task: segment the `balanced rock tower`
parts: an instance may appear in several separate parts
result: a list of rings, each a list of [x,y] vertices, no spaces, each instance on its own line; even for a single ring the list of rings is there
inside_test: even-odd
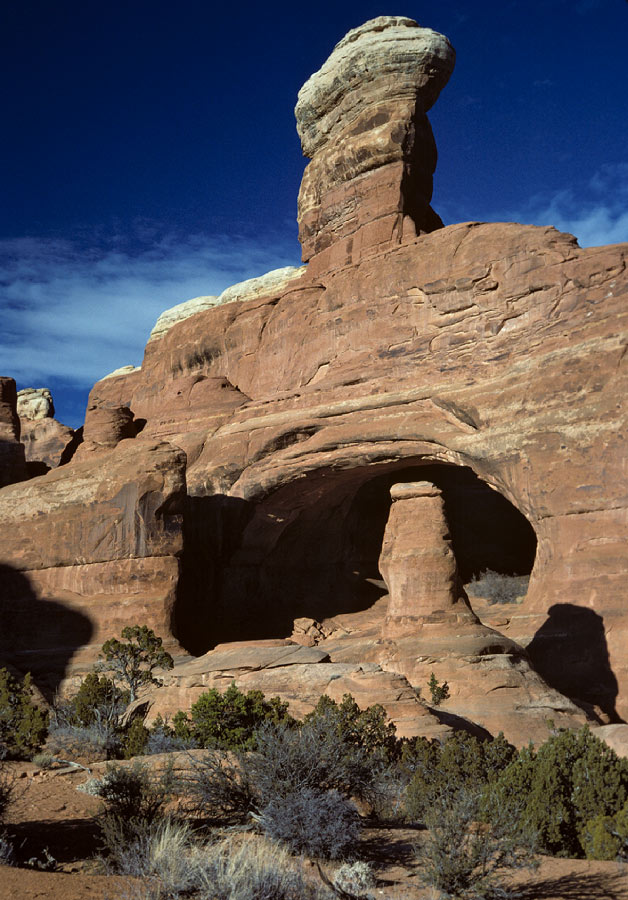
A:
[[[337,45],[321,69],[311,76],[299,92],[295,113],[304,155],[311,159],[304,173],[298,200],[299,237],[304,258],[314,270],[351,263],[376,248],[392,247],[443,226],[431,207],[432,181],[437,159],[436,145],[427,115],[453,71],[456,54],[446,37],[405,17],[378,17],[349,32]]]

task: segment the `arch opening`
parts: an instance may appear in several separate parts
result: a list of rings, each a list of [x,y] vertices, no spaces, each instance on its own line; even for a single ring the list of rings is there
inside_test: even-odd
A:
[[[297,618],[321,622],[339,615],[367,612],[387,593],[378,563],[390,507],[390,488],[395,482],[429,480],[442,490],[454,553],[463,583],[468,584],[488,570],[500,576],[524,579],[532,572],[536,550],[536,536],[529,522],[505,497],[488,486],[468,467],[417,460],[341,469],[322,469],[307,474],[255,503],[228,497],[196,499],[188,510],[182,600],[178,607],[177,636],[190,652],[202,653],[221,642],[290,637]],[[421,522],[417,522],[417,541],[421,540]]]

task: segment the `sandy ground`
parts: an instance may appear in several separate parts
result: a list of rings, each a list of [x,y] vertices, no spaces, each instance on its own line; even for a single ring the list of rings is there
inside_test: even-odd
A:
[[[41,772],[31,764],[14,764],[19,796],[9,811],[5,829],[14,839],[22,864],[31,859],[46,860],[45,847],[56,862],[56,871],[40,871],[32,868],[0,866],[0,900],[118,900],[124,896],[127,879],[99,874],[93,858],[98,850],[98,833],[93,817],[101,807],[101,801],[75,789],[90,776],[85,771],[66,768],[56,772]],[[521,886],[523,900],[628,900],[628,867],[606,862],[543,858],[535,873],[519,873],[516,880]],[[365,828],[359,854],[371,862],[378,878],[375,895],[386,900],[427,900],[435,895],[429,890],[421,887],[414,857],[414,844],[420,837],[416,830],[406,828],[380,829]],[[104,770],[104,763],[92,766],[94,776]]]

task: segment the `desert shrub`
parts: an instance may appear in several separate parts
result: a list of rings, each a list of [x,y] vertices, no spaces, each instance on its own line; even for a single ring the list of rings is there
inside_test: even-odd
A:
[[[398,764],[394,763],[386,766],[377,772],[365,795],[371,810],[371,817],[381,823],[398,824],[405,822],[408,818],[406,805],[408,785],[410,780],[408,773]]]
[[[137,763],[126,767],[111,765],[105,775],[92,786],[85,785],[86,792],[93,793],[105,801],[106,809],[98,818],[104,848],[110,854],[115,854],[121,846],[140,839],[146,839],[153,829],[164,817],[165,806],[171,795],[173,785],[171,771],[167,771],[159,776],[154,775],[146,766]]]
[[[588,821],[580,831],[580,840],[587,858],[603,860],[628,859],[628,803],[615,816],[599,815]]]
[[[420,738],[407,742],[402,751],[401,767],[412,774],[406,797],[406,812],[411,820],[420,821],[430,808],[434,799],[443,796],[455,797],[460,789],[480,789],[494,781],[516,756],[516,749],[507,742],[501,733],[493,741],[481,741],[465,732],[459,731],[446,740],[443,745]]]
[[[363,898],[363,900],[374,900],[373,890],[376,885],[376,880],[368,863],[361,861],[355,861],[351,863],[343,863],[334,874],[333,885],[336,889],[351,896]]]
[[[57,699],[52,710],[48,749],[54,756],[62,756],[72,759],[78,757],[96,759],[117,758],[121,753],[123,731],[118,725],[119,718],[128,703],[129,693],[118,688],[111,679],[90,672],[82,682],[76,694],[72,698]]]
[[[69,725],[53,725],[47,741],[47,750],[55,757],[73,760],[77,758],[86,758],[94,760],[101,760],[115,758],[119,755],[120,745],[120,738],[118,732],[106,723],[95,723],[89,726]]]
[[[135,716],[125,730],[121,739],[121,746],[122,756],[126,759],[145,754],[150,732],[145,726],[142,717]]]
[[[504,878],[508,870],[533,866],[534,837],[519,828],[515,819],[506,814],[496,816],[490,827],[480,823],[483,799],[481,790],[464,787],[453,795],[448,792],[434,797],[424,819],[429,830],[416,850],[421,867],[418,874],[424,883],[438,889],[440,897],[473,898],[506,898],[514,895]]]
[[[239,690],[233,682],[223,694],[214,688],[201,695],[191,708],[189,716],[182,712],[177,713],[173,720],[174,734],[185,741],[193,741],[199,746],[209,748],[232,749],[254,749],[256,741],[255,732],[264,723],[268,722],[274,724],[293,724],[295,720],[287,713],[288,705],[276,697],[266,700],[262,692],[253,690],[245,694]]]
[[[272,799],[254,818],[264,831],[272,838],[283,841],[295,852],[323,858],[335,859],[345,857],[358,840],[360,829],[359,815],[354,805],[335,790],[324,791],[305,787]]]
[[[7,757],[18,759],[29,759],[42,745],[46,737],[48,725],[48,713],[38,708],[32,700],[31,691],[31,678],[28,673],[22,681],[9,673],[3,667],[0,671],[0,748],[4,748]]]
[[[490,570],[484,570],[479,577],[474,577],[470,583],[466,585],[466,591],[470,596],[485,598],[489,604],[504,603],[514,603],[521,599],[527,593],[529,581],[529,575],[511,575],[503,574]]]
[[[3,821],[6,811],[13,799],[15,794],[15,777],[3,763],[3,754],[0,752],[0,823]]]
[[[520,804],[523,798],[522,821],[527,827],[538,832],[540,845],[543,851],[556,856],[583,856],[585,849],[579,837],[583,826],[597,816],[613,816],[620,811],[628,798],[628,760],[619,758],[612,749],[593,735],[587,726],[577,732],[563,731],[551,737],[536,751],[531,746],[522,750],[517,757],[504,771],[497,782],[492,810],[501,809]]]
[[[191,749],[198,746],[197,742],[191,737],[187,738],[176,734],[175,731],[161,715],[158,715],[150,727],[144,751],[148,755],[158,754]]]
[[[118,688],[112,680],[103,675],[99,677],[97,673],[89,673],[82,682],[76,694],[66,701],[55,704],[54,718],[61,724],[87,727],[96,724],[107,724],[114,728],[117,724],[119,718],[129,701],[129,692]]]
[[[199,758],[191,759],[190,771],[182,779],[182,786],[187,799],[188,812],[197,818],[210,823],[225,822],[233,824],[245,822],[256,804],[256,795],[251,778],[246,754],[240,753],[229,753],[218,750],[209,750]]]
[[[325,695],[321,696],[315,709],[303,718],[306,724],[321,719],[334,724],[339,739],[343,745],[357,747],[369,754],[392,760],[398,755],[399,748],[395,725],[389,721],[384,708],[378,704],[361,709],[350,694],[345,694],[340,704]]]
[[[46,770],[51,769],[55,761],[54,757],[51,753],[45,752],[39,752],[33,756],[32,761],[35,765],[42,769]]]
[[[108,837],[108,848],[109,852],[106,862],[106,870],[110,873],[117,873],[134,877],[156,879],[160,893],[169,896],[174,896],[194,888],[194,874],[189,858],[193,840],[193,832],[188,824],[177,821],[170,817],[165,817],[145,824],[134,837],[129,840],[124,833],[116,832],[115,827],[111,828]]]
[[[350,741],[345,741],[339,733],[335,717],[321,714],[306,721],[301,728],[291,728],[285,725],[262,727],[257,734],[257,752],[249,761],[250,776],[260,797],[260,805],[265,806],[272,800],[306,788],[322,791],[334,789],[345,796],[367,797],[384,763],[377,754],[370,754],[363,748]]]

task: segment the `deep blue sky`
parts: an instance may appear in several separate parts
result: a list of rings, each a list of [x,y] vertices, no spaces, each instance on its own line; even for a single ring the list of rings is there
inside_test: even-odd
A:
[[[59,419],[75,426],[82,421],[88,389],[95,380],[121,364],[139,364],[148,333],[160,311],[195,295],[218,293],[229,284],[300,260],[295,221],[297,191],[304,165],[292,115],[298,89],[349,29],[379,14],[403,14],[446,34],[458,52],[456,71],[430,115],[439,150],[433,205],[447,223],[471,219],[506,220],[551,224],[576,234],[583,246],[628,240],[628,2],[624,0],[435,0],[390,6],[371,2],[262,3],[216,4],[207,2],[18,0],[3,4],[0,14],[0,69],[7,90],[2,109],[5,136],[0,147],[0,307],[0,373],[16,376],[19,386],[48,386],[53,390]]]

